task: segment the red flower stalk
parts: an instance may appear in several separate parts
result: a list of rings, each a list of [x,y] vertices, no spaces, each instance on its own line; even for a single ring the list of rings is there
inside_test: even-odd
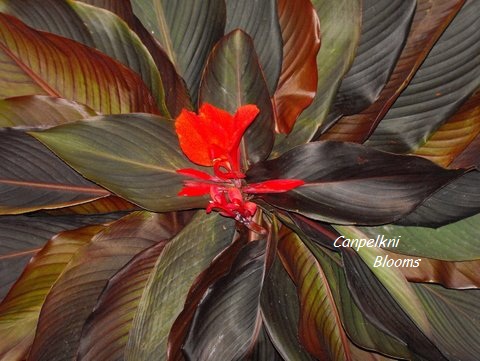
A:
[[[250,201],[254,194],[265,193],[279,193],[288,191],[304,184],[303,180],[289,179],[277,179],[251,184],[247,184],[244,179],[245,175],[242,171],[240,161],[240,144],[245,131],[259,113],[259,109],[254,105],[241,106],[233,116],[227,112],[217,108],[205,102],[197,114],[184,109],[176,119],[175,126],[181,148],[185,155],[195,164],[213,167],[214,175],[191,168],[177,170],[176,172],[190,178],[184,181],[184,186],[178,194],[185,196],[200,196],[210,194],[211,200],[206,208],[207,214],[213,210],[219,211],[223,216],[234,218],[256,232],[264,232],[263,228],[252,221],[258,205]]]

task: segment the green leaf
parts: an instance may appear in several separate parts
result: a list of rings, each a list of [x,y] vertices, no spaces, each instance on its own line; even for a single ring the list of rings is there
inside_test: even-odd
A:
[[[344,114],[349,115],[358,113],[366,108],[376,100],[389,78],[394,68],[406,40],[415,11],[416,0],[365,0],[363,4],[362,31],[358,48],[354,61],[349,71],[343,79],[339,88],[327,121],[321,126],[324,130]]]
[[[276,0],[264,0],[259,2],[258,0],[245,0],[241,1],[233,0],[226,0],[227,19],[224,33],[228,33],[236,29],[240,29],[246,32],[252,38],[259,62],[263,71],[270,95],[272,95],[276,89],[282,65],[282,49],[283,45],[279,22],[277,15],[277,4]]]
[[[378,99],[370,106],[359,114],[343,117],[320,139],[363,143],[375,128],[378,123],[384,116],[398,97],[407,86],[435,43],[463,4],[465,0],[442,0],[438,1],[424,0],[418,0],[415,14],[407,40],[399,59],[388,82],[381,92]]]
[[[321,265],[326,276],[342,320],[342,324],[350,340],[355,344],[364,349],[371,350],[396,358],[408,358],[409,352],[404,343],[397,340],[377,327],[368,320],[356,304],[349,290],[342,265],[342,261],[338,254],[333,254],[325,249],[309,241],[305,241],[307,246]],[[352,343],[350,343],[352,355],[355,355],[355,349]]]
[[[65,0],[61,1],[53,0],[29,0],[23,1],[1,0],[0,5],[0,11],[16,17],[35,29],[46,31],[77,41],[89,47],[97,49],[133,70],[140,75],[154,97],[162,115],[169,116],[165,104],[165,95],[160,74],[151,56],[136,34],[131,30],[124,21],[110,12],[74,1]]]
[[[112,221],[119,217],[118,213],[117,215],[85,216],[50,216],[46,215],[40,216],[4,216],[0,217],[0,299],[2,299],[8,291],[11,286],[18,278],[30,259],[38,253],[49,239],[58,233],[69,230],[92,224],[99,224]]]
[[[220,39],[224,31],[226,15],[225,2],[221,0],[205,0],[200,2],[195,0],[132,0],[131,2],[135,13],[149,32],[158,40],[181,76],[185,79],[193,101],[195,102],[202,71],[208,56],[215,43]]]
[[[247,182],[256,182],[272,179],[302,179],[306,184],[286,193],[259,195],[259,198],[278,208],[302,214],[313,219],[344,224],[378,224],[391,222],[410,212],[432,193],[452,180],[461,175],[463,171],[452,171],[441,168],[430,162],[418,157],[397,155],[378,151],[361,145],[328,141],[310,143],[293,149],[276,159],[255,164],[247,173]]]
[[[52,209],[82,203],[107,196],[109,192],[86,180],[66,165],[40,143],[23,132],[8,129],[0,131],[0,214],[15,214],[28,212],[40,209]]]
[[[406,344],[410,350],[428,360],[448,361],[432,342],[432,332],[430,324],[426,316],[425,310],[410,284],[402,277],[397,269],[385,267],[373,267],[373,260],[370,256],[379,253],[379,249],[369,248],[372,252],[361,252],[361,259],[353,249],[345,248],[343,254],[344,265],[349,288],[357,304],[367,318],[377,327]]]
[[[94,360],[112,361],[122,359],[125,348],[128,340],[128,336],[136,310],[149,276],[158,258],[165,247],[166,241],[161,241],[138,254],[122,269],[109,280],[96,305],[94,310],[85,323],[82,332],[77,359],[83,361]],[[110,330],[106,334],[105,330]]]
[[[169,239],[185,226],[191,219],[191,212],[167,213],[152,215],[162,228],[158,237],[164,239],[134,256],[130,262],[109,280],[97,302],[93,311],[87,320],[83,328],[78,354],[78,360],[100,360],[105,361],[123,359],[124,350],[128,340],[128,335],[139,303],[150,274],[154,268],[156,262]],[[106,334],[105,330],[110,330]]]
[[[259,332],[254,349],[249,355],[249,359],[253,361],[284,361],[284,360],[277,351],[273,345],[271,341],[267,332],[263,326]]]
[[[130,332],[124,359],[135,361],[150,358],[152,354],[161,359],[166,357],[168,336],[173,323],[182,310],[185,301],[190,288],[198,274],[202,272],[219,253],[232,242],[234,234],[234,221],[216,214],[205,215],[201,210],[184,229],[166,245],[153,270],[149,277],[137,310]]]
[[[480,191],[479,187],[480,181],[480,172],[476,171],[471,171],[456,179],[434,193],[419,206],[416,210],[397,222],[398,225],[438,227],[463,219],[476,214],[480,211]]]
[[[249,242],[242,250],[235,260],[229,273],[215,282],[205,294],[197,309],[183,349],[187,359],[192,360],[205,360],[214,361],[237,360],[246,358],[257,341],[258,329],[261,325],[260,314],[260,295],[263,285],[263,278],[265,270],[265,252],[266,242],[262,240]]]
[[[381,248],[373,247],[365,247],[356,249],[357,253],[375,276],[395,299],[396,301],[413,320],[416,324],[427,336],[431,336],[431,330],[428,321],[420,304],[408,282],[397,268],[375,266],[375,262],[379,256],[384,257],[385,253]],[[350,226],[337,226],[336,229],[346,238],[352,239],[355,238],[366,238],[364,234],[357,228]]]
[[[47,211],[49,214],[56,215],[68,215],[81,214],[86,215],[93,214],[91,215],[110,213],[122,211],[130,211],[139,210],[139,208],[133,204],[119,197],[111,195],[100,199],[84,203],[78,205],[55,209]]]
[[[262,317],[264,326],[277,350],[285,360],[309,361],[313,360],[301,345],[298,336],[298,324],[300,309],[295,285],[281,264],[280,260],[276,259],[271,270],[266,278],[264,286],[262,290],[261,301]]]
[[[40,311],[49,292],[72,258],[84,245],[88,244],[94,235],[104,229],[106,226],[91,226],[61,233],[51,240],[32,258],[22,274],[0,305],[0,333],[3,337],[0,341],[0,358],[5,359],[20,359],[26,356],[33,341]]]
[[[276,110],[276,127],[278,132],[289,133],[293,127],[300,113],[311,104],[316,93],[317,87],[317,55],[320,48],[320,26],[318,17],[313,6],[309,0],[279,0],[278,6],[279,21],[282,33],[283,45],[283,60],[280,78],[273,99]]]
[[[171,116],[176,117],[183,108],[191,108],[190,98],[183,79],[179,76],[164,50],[160,47],[159,43],[152,35],[142,24],[138,18],[134,14],[130,1],[93,0],[83,0],[82,2],[106,9],[116,14],[120,17],[128,24],[131,29],[135,31],[151,54],[155,63],[161,74],[164,91],[168,95],[165,100]]]
[[[388,248],[388,250],[408,255],[431,258],[449,261],[466,261],[480,259],[480,240],[478,236],[478,222],[480,222],[480,215],[476,215],[464,220],[435,229],[420,227],[407,227],[391,225],[387,225],[376,227],[362,227],[361,229],[368,238],[383,234],[387,238],[395,238],[402,237],[396,248]]]
[[[480,20],[477,15],[480,11],[480,2],[468,0],[463,7],[442,35],[430,52],[428,56],[413,78],[409,85],[396,101],[365,144],[380,149],[396,152],[411,152],[423,144],[434,131],[455,112],[458,108],[480,85],[480,32],[477,31],[480,26]]]
[[[191,287],[182,311],[178,316],[171,328],[168,340],[168,350],[167,352],[169,360],[183,360],[183,356],[182,347],[186,338],[197,308],[199,304],[209,288],[215,282],[229,272],[233,263],[240,253],[248,240],[246,232],[241,233],[231,245],[226,248],[213,260],[209,266],[200,273]]]
[[[247,161],[246,168],[252,163],[265,159],[270,153],[274,138],[274,128],[273,111],[269,93],[257,58],[251,38],[241,30],[235,30],[223,38],[217,45],[210,56],[202,80],[200,88],[200,103],[207,102],[234,114],[239,107],[246,104],[256,104],[261,112],[245,133],[243,140],[242,152]]]
[[[38,325],[37,332],[29,357],[35,360],[47,360],[51,361],[71,359],[77,354],[82,328],[109,279],[130,261],[137,254],[143,250],[164,239],[164,227],[155,214],[144,212],[135,212],[117,221],[95,236],[89,244],[81,249],[69,263],[49,293],[42,308]]]
[[[127,114],[91,118],[87,120],[56,127],[43,132],[31,133],[82,175],[130,201],[146,209],[162,212],[187,208],[204,207],[206,203],[204,199],[199,197],[181,197],[177,196],[182,186],[183,177],[175,171],[184,168],[196,168],[182,153],[171,121],[154,115],[146,114]]]
[[[455,114],[436,131],[431,136],[426,143],[416,150],[414,154],[424,157],[444,167],[457,168],[467,168],[475,166],[479,169],[480,163],[478,148],[480,144],[480,124],[477,120],[480,116],[480,90],[473,95],[461,106]]]
[[[8,15],[0,14],[0,98],[36,94],[60,97],[84,104],[96,111],[104,113],[117,113],[140,112],[159,113],[153,97],[138,75],[131,70],[103,54],[74,41],[52,34],[38,31],[28,27],[18,20]]]
[[[480,294],[480,290],[448,290],[436,285],[413,284],[412,286],[421,301],[433,328],[434,341],[450,360],[476,361],[480,352],[480,346],[478,342],[478,336],[480,333],[480,327],[478,307]]]
[[[93,110],[86,106],[66,99],[41,95],[35,95],[31,96],[26,96],[16,97],[0,100],[0,128],[5,127],[38,127],[48,127],[71,122],[97,115]]]
[[[281,234],[279,242],[279,255],[290,276],[296,284],[300,306],[299,336],[303,346],[316,358],[322,360],[351,360],[348,340],[342,326],[339,313],[326,277],[321,266],[306,246],[295,233],[287,231]]]
[[[314,0],[312,2],[317,12],[321,24],[322,44],[317,56],[318,77],[317,92],[312,104],[301,114],[292,131],[286,138],[278,137],[272,157],[275,157],[298,145],[303,144],[311,140],[327,116],[341,80],[352,64],[360,36],[361,26],[361,5],[359,0],[339,0],[335,1],[325,0]]]
[[[480,260],[457,262],[445,261],[423,257],[423,258],[408,256],[383,250],[385,253],[385,261],[388,257],[388,262],[392,263],[399,259],[406,267],[400,266],[398,268],[409,282],[424,283],[433,283],[441,285],[445,287],[459,289],[480,288],[480,275],[477,271],[480,266]],[[409,266],[412,264],[416,266],[413,267]]]

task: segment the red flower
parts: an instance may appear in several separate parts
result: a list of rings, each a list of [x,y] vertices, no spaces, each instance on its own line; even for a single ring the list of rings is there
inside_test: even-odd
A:
[[[181,149],[190,160],[194,163],[205,166],[214,166],[216,170],[216,174],[224,178],[243,178],[244,176],[240,169],[239,156],[239,146],[242,138],[245,131],[259,113],[259,109],[254,105],[247,105],[240,107],[233,116],[227,112],[217,108],[205,102],[201,107],[198,115],[187,110],[183,110],[177,118],[175,124],[176,131],[179,139]]]
[[[240,107],[233,116],[228,113],[209,104],[205,103],[201,107],[198,115],[184,109],[176,119],[175,126],[181,148],[185,155],[194,163],[205,166],[213,166],[214,176],[192,168],[181,169],[176,172],[190,178],[184,181],[184,186],[178,194],[185,196],[201,196],[210,194],[211,199],[206,209],[208,214],[214,209],[224,216],[233,218],[242,223],[255,232],[262,233],[266,231],[252,220],[257,210],[257,205],[250,201],[254,194],[265,193],[279,193],[288,191],[304,184],[303,180],[289,179],[277,179],[251,184],[245,182],[240,163],[240,143],[244,133],[248,127],[252,123],[259,111],[255,105],[247,105]]]

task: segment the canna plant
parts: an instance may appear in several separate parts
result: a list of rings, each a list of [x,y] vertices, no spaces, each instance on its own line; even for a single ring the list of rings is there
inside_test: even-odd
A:
[[[116,0],[0,0],[0,293],[0,360],[131,360],[261,360],[384,360],[475,361],[480,353],[480,237],[479,149],[480,131],[480,1],[474,0]]]

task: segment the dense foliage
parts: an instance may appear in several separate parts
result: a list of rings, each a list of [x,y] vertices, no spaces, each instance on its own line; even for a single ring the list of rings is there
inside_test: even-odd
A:
[[[480,240],[478,236],[480,216],[480,0],[101,0],[0,0],[0,297],[0,360],[58,361],[229,360],[289,361],[328,360],[478,360],[480,349]]]

